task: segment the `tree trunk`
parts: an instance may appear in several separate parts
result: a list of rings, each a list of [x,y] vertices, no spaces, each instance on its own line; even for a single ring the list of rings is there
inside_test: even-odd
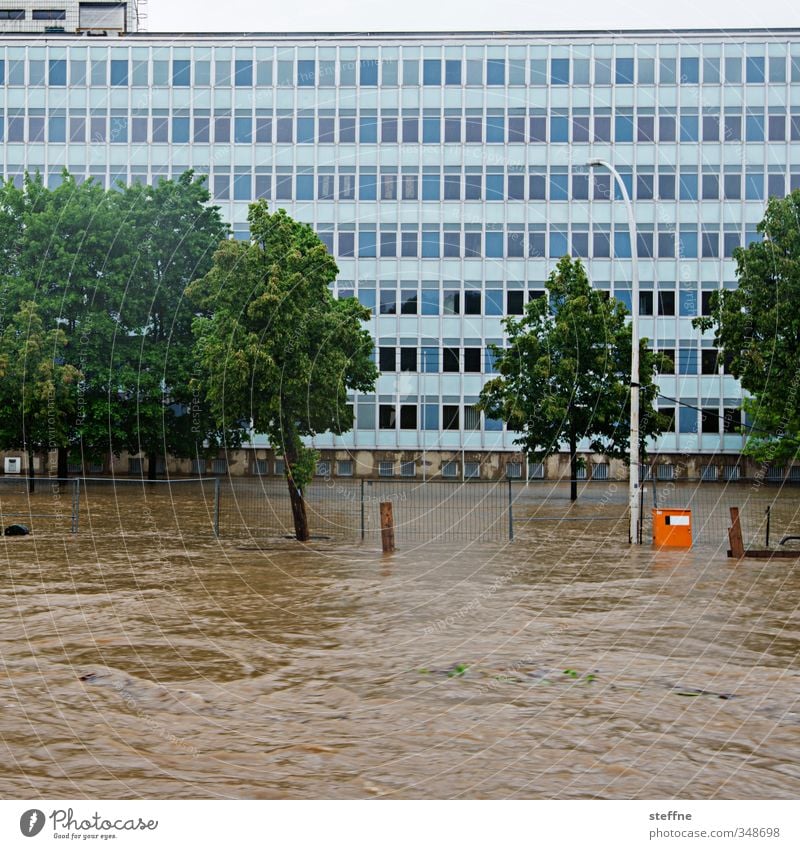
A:
[[[307,542],[310,538],[305,502],[303,493],[295,485],[290,476],[287,479],[289,489],[296,539],[302,542]]]
[[[68,448],[65,446],[60,446],[57,450],[57,477],[59,482],[68,480]]]
[[[147,453],[147,480],[153,481],[157,479],[157,465],[158,455],[154,453]]]
[[[27,453],[28,455],[28,492],[31,494],[35,492],[35,478],[34,461],[35,453],[33,449],[29,449]]]
[[[577,446],[577,439],[575,433],[571,430],[569,439],[570,459],[570,501],[577,501],[577,475],[578,469]]]

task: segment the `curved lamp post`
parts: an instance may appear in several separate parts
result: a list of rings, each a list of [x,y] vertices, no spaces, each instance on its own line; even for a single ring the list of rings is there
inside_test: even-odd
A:
[[[638,532],[640,519],[639,484],[639,368],[639,284],[635,221],[629,193],[618,171],[609,163],[601,159],[590,159],[587,164],[590,168],[605,168],[612,174],[616,183],[619,188],[626,207],[631,251],[632,269],[631,319],[632,335],[632,346],[630,388],[631,408],[630,416],[629,475],[629,542],[634,544],[639,542]]]

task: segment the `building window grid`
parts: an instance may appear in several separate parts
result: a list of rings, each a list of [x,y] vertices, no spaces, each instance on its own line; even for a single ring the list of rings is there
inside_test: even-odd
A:
[[[753,79],[748,82],[758,82],[761,80]],[[757,72],[753,72],[756,74],[757,76]]]

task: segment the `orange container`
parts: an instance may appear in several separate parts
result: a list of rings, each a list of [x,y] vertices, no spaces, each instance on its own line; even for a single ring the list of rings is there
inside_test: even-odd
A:
[[[691,548],[692,542],[691,509],[653,508],[652,513],[653,545],[660,547],[672,547]]]

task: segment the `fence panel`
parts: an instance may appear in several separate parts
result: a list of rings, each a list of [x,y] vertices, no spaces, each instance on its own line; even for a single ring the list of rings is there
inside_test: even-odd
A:
[[[307,512],[312,538],[378,541],[380,534],[379,504],[383,501],[392,501],[396,539],[399,545],[404,541],[494,540],[507,539],[509,535],[509,488],[507,482],[440,482],[396,480],[316,479],[305,490]],[[256,480],[232,479],[223,482],[220,489],[219,528],[221,536],[250,536],[255,537],[294,536],[294,529],[286,480],[275,478],[261,478]]]
[[[757,548],[776,547],[783,535],[800,534],[800,491],[796,486],[769,484],[761,480],[739,480],[734,482],[722,481],[648,482],[643,493],[643,542],[650,543],[652,536],[652,510],[653,506],[692,509],[693,544],[727,548],[730,523],[730,507],[739,507],[745,547]]]
[[[78,506],[79,484],[77,480],[61,481],[43,476],[31,478],[20,476],[0,476],[0,535],[9,524],[24,524],[31,532],[48,533],[62,533],[67,530],[74,533],[78,531]]]
[[[75,478],[80,494],[80,530],[84,532],[110,534],[123,536],[149,534],[180,537],[210,537],[213,533],[214,521],[216,478],[162,479],[151,481],[139,477],[129,478],[112,477],[96,478]]]

